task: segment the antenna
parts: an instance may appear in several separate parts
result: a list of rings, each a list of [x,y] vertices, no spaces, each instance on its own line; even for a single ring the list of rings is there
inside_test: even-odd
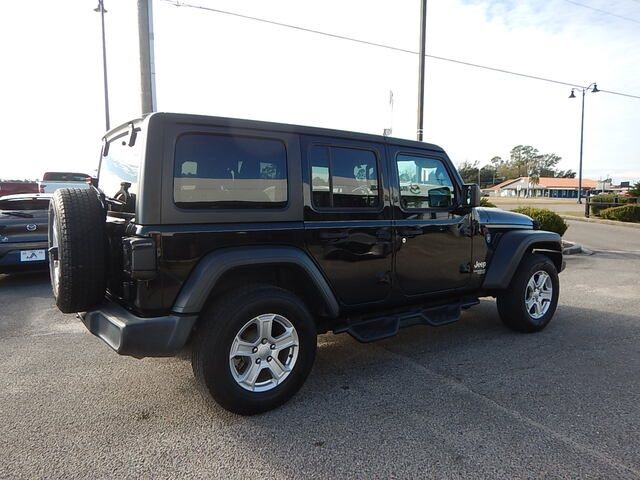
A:
[[[392,90],[389,90],[389,101],[390,109],[389,124],[389,128],[385,128],[383,131],[383,135],[385,136],[389,136],[392,134],[393,128],[393,119],[394,99],[394,95]]]

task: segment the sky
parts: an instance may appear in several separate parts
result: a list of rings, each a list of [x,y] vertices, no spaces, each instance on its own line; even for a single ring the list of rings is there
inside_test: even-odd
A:
[[[164,0],[153,0],[155,40],[157,110],[257,119],[381,134],[385,128],[392,128],[394,137],[415,138],[419,56],[346,41],[183,6],[177,7]],[[104,125],[100,16],[94,10],[98,0],[33,0],[4,2],[0,23],[0,93],[2,144],[0,178],[40,178],[46,170],[95,171]],[[596,81],[601,89],[640,95],[640,0],[428,0],[426,53],[583,85]],[[578,170],[580,134],[580,99],[567,99],[571,87],[426,58],[424,141],[441,145],[457,165],[469,160],[487,164],[494,155],[508,158],[511,147],[520,144],[534,145],[541,152],[561,155],[560,168]],[[187,3],[245,14],[416,51],[419,39],[419,0],[182,0]],[[584,176],[595,180],[612,176],[615,181],[640,180],[640,100],[603,93],[587,93],[585,107]],[[111,125],[117,125],[140,115],[136,0],[105,0]],[[393,112],[389,100],[389,91],[393,91]]]

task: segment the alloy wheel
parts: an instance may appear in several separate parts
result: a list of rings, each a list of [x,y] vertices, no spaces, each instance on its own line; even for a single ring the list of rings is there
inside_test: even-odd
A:
[[[299,351],[299,340],[297,332],[292,323],[282,315],[271,313],[267,313],[254,317],[243,326],[235,337],[229,352],[229,366],[233,377],[239,386],[253,392],[263,392],[271,390],[281,384],[289,375],[295,366]]]

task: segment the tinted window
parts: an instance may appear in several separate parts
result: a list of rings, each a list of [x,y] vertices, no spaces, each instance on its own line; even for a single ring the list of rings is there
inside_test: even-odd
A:
[[[265,208],[285,207],[287,200],[287,182],[285,145],[281,142],[269,139],[203,134],[186,134],[179,138],[176,145],[174,173],[174,202],[184,208],[233,207],[246,208],[250,207]]]
[[[397,167],[400,186],[401,207],[408,209],[439,208],[452,206],[454,196],[454,190],[452,181],[442,161],[435,159],[403,154],[398,154],[397,159]]]
[[[312,187],[312,201],[314,206],[318,208],[365,208],[378,207],[379,201],[377,162],[375,153],[369,150],[340,147],[314,146],[308,151],[311,165]]]

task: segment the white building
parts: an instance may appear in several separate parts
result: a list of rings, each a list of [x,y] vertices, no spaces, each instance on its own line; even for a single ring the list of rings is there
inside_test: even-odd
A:
[[[560,198],[578,198],[578,178],[572,178],[540,177],[536,184],[528,177],[519,177],[519,178],[508,180],[485,190],[492,196],[509,197],[537,197]],[[582,196],[586,196],[589,191],[597,188],[599,182],[592,180],[582,178]]]

